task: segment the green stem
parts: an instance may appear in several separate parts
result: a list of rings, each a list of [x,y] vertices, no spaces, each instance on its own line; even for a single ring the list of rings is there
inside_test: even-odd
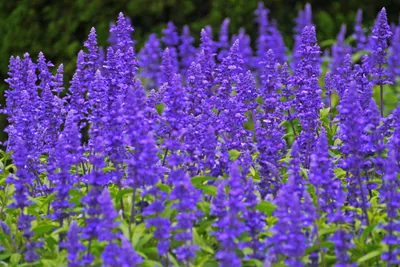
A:
[[[288,110],[288,113],[289,121],[291,125],[292,130],[294,134],[294,136],[297,136],[293,122],[293,119],[292,121],[290,110]]]
[[[329,126],[332,127],[332,102],[331,95],[328,95],[329,112],[328,114]]]
[[[125,219],[125,212],[123,198],[122,196],[120,199],[120,207],[122,211],[122,217],[124,221]],[[119,193],[121,190],[121,186],[119,186]]]
[[[134,221],[135,217],[135,208],[136,192],[136,186],[133,190],[132,196],[131,211],[129,227],[129,240],[133,239],[132,238],[132,225]]]
[[[361,196],[362,204],[362,212],[363,212],[366,219],[367,225],[368,226],[370,226],[370,224],[368,216],[366,201],[365,194],[362,182],[360,175],[357,174],[357,181],[360,187]]]

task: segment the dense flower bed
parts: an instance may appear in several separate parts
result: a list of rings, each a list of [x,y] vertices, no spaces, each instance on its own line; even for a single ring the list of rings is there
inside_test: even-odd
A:
[[[394,266],[400,263],[400,229],[399,220],[400,196],[398,175],[400,164],[400,109],[384,110],[385,104],[396,96],[396,82],[400,72],[400,26],[388,26],[385,8],[380,11],[370,35],[363,28],[359,11],[353,35],[355,46],[349,45],[344,25],[336,43],[323,56],[317,41],[309,4],[301,11],[296,22],[293,53],[288,53],[275,22],[268,19],[268,11],[261,3],[255,13],[259,34],[254,52],[244,29],[230,38],[228,18],[222,23],[219,41],[212,40],[210,26],[201,31],[201,45],[195,48],[188,26],[179,35],[173,23],[169,23],[160,40],[154,33],[136,57],[130,21],[121,13],[110,31],[110,45],[105,51],[97,46],[95,28],[91,31],[82,51],[78,55],[75,74],[68,88],[64,88],[62,64],[53,72],[54,66],[40,53],[35,63],[28,54],[10,59],[6,107],[2,108],[9,120],[7,148],[2,154],[0,233],[0,261],[3,266],[360,266]],[[374,101],[374,89],[378,96],[379,106]]]

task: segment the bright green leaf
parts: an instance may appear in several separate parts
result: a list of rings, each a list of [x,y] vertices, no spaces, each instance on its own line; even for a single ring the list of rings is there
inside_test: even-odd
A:
[[[235,160],[240,156],[241,152],[234,149],[230,150],[229,151],[229,157],[231,161],[234,161]]]
[[[376,257],[381,255],[383,251],[380,249],[381,250],[377,250],[370,252],[367,254],[363,256],[357,260],[357,263],[362,263]]]
[[[145,233],[146,228],[144,223],[142,223],[140,224],[135,226],[132,232],[132,242],[131,242],[133,247],[136,247],[140,239],[141,238],[142,238],[144,231]]]
[[[196,187],[201,190],[206,194],[214,196],[216,196],[216,188],[215,186],[207,185],[200,185],[196,186]]]
[[[328,107],[326,108],[324,108],[320,110],[320,118],[322,119],[328,117],[330,110],[330,108]]]
[[[161,104],[157,104],[156,107],[156,109],[159,115],[161,115],[163,113],[165,105],[162,103]]]
[[[255,206],[255,209],[269,216],[272,216],[272,212],[276,209],[276,206],[270,202],[263,200]]]
[[[22,255],[18,253],[13,253],[10,258],[10,262],[11,266],[18,266],[18,264],[22,257]]]
[[[196,229],[193,229],[193,237],[194,243],[198,245],[202,250],[207,252],[213,254],[215,253],[213,249],[209,246],[208,246],[206,241],[198,234]]]
[[[151,260],[144,260],[142,264],[140,265],[143,267],[162,267],[162,264],[159,262]]]
[[[40,224],[35,227],[32,229],[35,234],[35,237],[38,237],[51,232],[54,229],[58,227],[58,224],[56,224],[52,222],[46,222],[41,224]]]
[[[373,231],[377,224],[373,224],[369,226],[363,231],[363,232],[360,239],[362,243],[365,243],[365,241],[368,235]]]
[[[212,181],[217,179],[216,177],[206,176],[195,176],[191,178],[191,181],[194,186],[199,185],[207,181]]]

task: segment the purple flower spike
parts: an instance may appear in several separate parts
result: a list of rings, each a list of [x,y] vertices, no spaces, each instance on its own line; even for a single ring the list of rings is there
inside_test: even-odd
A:
[[[363,212],[362,219],[369,224],[367,213],[367,209],[369,205],[367,199],[367,191],[365,179],[362,175],[362,168],[364,160],[363,151],[363,144],[362,139],[365,122],[359,102],[355,83],[353,82],[347,90],[339,107],[339,113],[340,125],[338,133],[338,136],[343,142],[339,149],[345,156],[342,159],[341,167],[347,172],[348,188],[348,201],[350,205],[361,208]]]
[[[344,203],[345,199],[344,198],[345,196],[341,186],[341,180],[336,178],[333,173],[331,159],[329,158],[328,143],[325,130],[326,129],[322,128],[319,134],[319,138],[316,147],[315,151],[312,156],[311,159],[309,179],[311,183],[315,188],[318,201],[319,209],[324,212],[329,216],[335,212],[335,210],[340,209]]]
[[[316,140],[316,132],[319,125],[319,111],[323,106],[320,94],[321,90],[318,81],[320,74],[320,50],[316,38],[315,28],[306,26],[303,31],[302,36],[302,41],[299,52],[301,59],[295,71],[293,85],[298,86],[294,93],[295,95],[294,108],[300,121],[302,128],[302,130],[297,139],[304,166],[308,169],[310,162],[311,149],[314,147]]]
[[[370,58],[366,55],[361,58],[362,63],[361,65],[357,64],[354,65],[353,75],[352,76],[354,80],[356,83],[357,90],[359,93],[360,104],[363,110],[366,110],[369,106],[370,101],[372,100],[373,92],[373,82],[372,82],[368,79],[370,72],[369,64]]]
[[[348,250],[354,246],[351,242],[351,235],[345,230],[341,228],[340,229],[336,231],[330,239],[334,244],[335,246],[335,252],[337,260],[335,266],[339,266],[354,267],[358,265],[350,262],[350,257],[348,254]]]
[[[173,230],[179,231],[175,236],[175,240],[184,242],[183,244],[174,250],[178,259],[184,262],[189,262],[196,256],[196,252],[199,248],[193,244],[193,225],[198,219],[197,204],[201,199],[201,194],[198,190],[194,188],[188,176],[181,170],[171,171],[169,179],[172,183],[174,187],[170,195],[170,200],[179,200],[173,204],[173,208],[175,208],[178,213],[176,217],[177,223]]]
[[[194,38],[191,36],[189,27],[186,24],[183,28],[182,36],[181,34],[180,39],[181,43],[179,46],[179,55],[181,59],[180,65],[180,69],[184,71],[186,74],[186,72],[191,64],[191,63],[195,61],[196,48],[193,46]]]
[[[96,71],[98,61],[99,57],[99,51],[97,43],[97,37],[95,28],[91,28],[91,30],[87,41],[85,41],[84,46],[88,49],[89,53],[87,55],[87,60],[86,65],[88,66],[88,70],[90,70],[90,72],[86,74],[86,80],[90,81],[93,77],[93,76]]]
[[[332,59],[331,68],[332,74],[341,73],[340,70],[345,60],[346,55],[351,53],[351,47],[345,43],[346,27],[344,23],[341,27],[337,37],[337,43],[332,46]]]
[[[396,84],[398,79],[400,76],[400,26],[396,26],[394,32],[393,38],[391,40],[391,45],[389,49],[388,67],[389,75],[391,81]]]
[[[363,28],[362,21],[362,17],[363,13],[362,9],[358,9],[357,11],[354,29],[353,37],[356,41],[356,45],[355,52],[368,49],[368,43],[367,38],[365,34],[365,29]]]
[[[229,47],[229,29],[230,19],[228,18],[226,18],[222,23],[220,30],[220,34],[218,46],[219,47],[218,60],[220,61],[227,56]]]
[[[392,84],[388,71],[384,67],[387,62],[387,55],[388,41],[392,35],[392,33],[387,21],[386,8],[381,8],[383,9],[379,13],[372,31],[371,39],[372,49],[371,67],[372,69],[371,75],[374,79],[374,84],[379,85],[380,87],[380,107],[381,115],[383,118],[384,107],[383,84]]]
[[[255,122],[255,128],[257,144],[257,150],[261,153],[257,159],[261,167],[260,172],[261,179],[259,185],[260,194],[264,198],[267,194],[271,194],[275,195],[281,185],[281,180],[278,170],[281,164],[278,162],[286,148],[286,144],[283,138],[284,130],[280,123],[284,120],[284,116],[283,112],[285,107],[280,98],[278,91],[280,85],[279,74],[277,68],[277,63],[274,57],[272,50],[269,50],[263,63],[264,67],[264,71],[260,78],[261,78],[262,85],[260,94],[263,100],[260,111],[254,111],[253,114]]]
[[[47,61],[43,53],[41,51],[38,56],[37,68],[39,72],[38,77],[38,78],[40,81],[40,83],[39,88],[43,90],[45,87],[51,84],[52,75],[49,69],[49,67],[53,67],[54,65],[49,61]]]
[[[176,27],[172,21],[168,22],[167,26],[163,31],[163,35],[162,40],[166,46],[167,47],[171,48],[173,47],[177,47],[179,43],[179,35],[178,35]]]
[[[167,48],[169,49],[170,56],[171,58],[171,62],[174,66],[175,72],[178,72],[179,68],[178,55],[177,48],[178,50],[179,40],[180,42],[179,36],[176,30],[176,26],[171,22],[167,23],[167,28],[163,30],[164,37],[163,35],[162,40]]]
[[[160,67],[161,72],[163,76],[161,82],[162,80],[162,84],[167,83],[171,84],[173,76],[177,73],[177,69],[175,67],[173,63],[173,60],[170,48],[166,48],[164,51],[162,58],[162,63]]]
[[[146,88],[154,88],[161,85],[161,81],[159,81],[160,77],[160,66],[162,53],[161,46],[156,34],[150,34],[148,40],[144,45],[144,46],[140,51],[138,55],[139,60],[138,64],[140,68],[140,76],[146,78]]]
[[[287,183],[279,190],[278,195],[274,201],[277,207],[273,214],[279,221],[273,226],[272,231],[275,234],[267,240],[267,244],[271,245],[270,252],[273,256],[272,259],[275,260],[281,255],[287,256],[285,262],[288,266],[305,266],[301,259],[304,254],[307,247],[309,246],[304,229],[311,226],[315,216],[315,209],[311,201],[307,191],[299,187],[299,171],[292,168]],[[294,162],[290,165],[297,168],[296,166],[300,162]],[[302,191],[300,196],[298,190]],[[304,199],[302,202],[302,197],[304,194]],[[295,147],[291,149],[297,150]]]
[[[268,31],[269,22],[268,19],[269,10],[264,7],[264,3],[260,1],[259,3],[258,1],[258,6],[255,12],[256,17],[256,21],[258,25],[258,29],[257,50],[257,62],[255,62],[256,66],[258,66],[259,62],[263,60],[265,54],[268,50],[269,48],[268,44],[269,45],[267,41],[269,40]]]
[[[133,47],[134,43],[132,39],[131,40],[131,35],[133,31],[133,27],[131,26],[131,22],[129,18],[125,18],[125,17],[122,12],[120,12],[118,17],[116,25],[113,25],[110,30],[110,33],[116,34],[117,48],[118,49],[122,49],[120,50],[124,51],[128,50],[131,47]]]
[[[213,81],[213,72],[215,65],[213,46],[213,42],[211,38],[211,35],[204,29],[202,29],[200,39],[201,43],[200,44],[200,48],[199,52],[197,56],[197,60],[206,76],[206,80],[210,82],[211,84]]]
[[[388,262],[388,264],[400,264],[399,256],[400,252],[395,246],[400,242],[399,234],[400,224],[397,218],[399,213],[400,205],[400,194],[397,189],[400,185],[399,181],[397,177],[399,172],[399,167],[396,160],[396,147],[393,146],[389,148],[389,153],[388,158],[385,165],[386,172],[383,178],[383,184],[380,191],[381,202],[385,204],[387,213],[388,220],[384,227],[386,231],[386,235],[382,241],[388,246],[388,251],[384,252],[381,257],[383,260]]]
[[[212,225],[217,229],[211,234],[214,235],[221,244],[221,250],[216,253],[215,257],[219,262],[220,266],[226,267],[231,266],[241,266],[240,258],[236,255],[235,250],[242,247],[242,245],[236,241],[245,230],[245,224],[239,220],[240,216],[245,212],[245,208],[242,179],[241,175],[236,162],[235,162],[230,165],[229,173],[230,171],[230,177],[227,183],[221,181],[217,188],[217,195],[213,200],[210,213],[217,217],[217,221]],[[225,193],[225,187],[226,183],[229,187],[229,192]]]
[[[262,259],[265,257],[265,253],[266,245],[262,240],[261,242],[259,235],[265,232],[265,216],[266,215],[255,209],[256,205],[261,201],[257,196],[254,191],[256,189],[252,180],[248,178],[245,188],[245,201],[247,209],[244,213],[243,218],[244,216],[246,226],[246,230],[251,238],[251,240],[246,245],[252,249],[252,253],[249,258]]]
[[[131,243],[129,241],[125,236],[121,236],[121,247],[118,253],[119,257],[119,264],[122,266],[135,266],[139,265],[143,261],[142,257],[135,252],[133,248]]]
[[[77,267],[82,266],[83,262],[79,259],[80,252],[81,252],[85,251],[85,247],[81,242],[79,236],[79,232],[80,228],[79,227],[75,221],[73,221],[70,226],[67,235],[67,239],[63,246],[66,247],[68,253],[67,258],[68,263],[68,267]]]
[[[244,28],[240,28],[238,34],[232,36],[232,44],[235,40],[239,40],[239,50],[243,57],[245,63],[246,69],[255,69],[258,64],[254,59],[253,55],[253,51],[251,47],[251,41],[249,35],[247,35]]]
[[[299,11],[298,16],[295,21],[296,25],[294,29],[295,36],[294,37],[294,42],[292,60],[292,68],[295,70],[301,58],[301,56],[298,51],[300,50],[300,46],[302,42],[302,37],[301,37],[304,27],[308,26],[309,27],[313,26],[312,19],[312,15],[311,4],[307,3],[304,9]]]

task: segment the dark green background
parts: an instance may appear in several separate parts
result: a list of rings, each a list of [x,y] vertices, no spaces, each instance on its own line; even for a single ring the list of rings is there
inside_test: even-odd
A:
[[[29,52],[34,59],[40,50],[55,64],[64,63],[66,75],[66,82],[71,76],[75,66],[76,55],[85,39],[91,27],[96,27],[100,45],[107,45],[109,24],[115,20],[120,11],[131,18],[135,31],[134,37],[137,41],[137,47],[141,47],[150,32],[161,32],[166,22],[172,19],[178,27],[188,24],[197,40],[200,29],[206,25],[211,25],[214,30],[214,37],[217,36],[220,24],[225,17],[231,18],[230,32],[234,34],[242,25],[254,40],[257,33],[257,27],[254,21],[254,11],[257,6],[257,0],[123,0],[116,1],[102,0],[79,0],[75,1],[41,0],[19,0],[12,1],[0,0],[0,80],[0,90],[3,91],[6,86],[3,82],[7,74],[8,62],[10,55],[21,55],[25,52]],[[303,7],[306,2],[311,2],[313,9],[313,19],[316,26],[319,41],[335,38],[341,24],[345,22],[348,26],[348,33],[351,33],[357,8],[363,8],[365,25],[370,26],[379,10],[386,5],[390,22],[397,22],[400,9],[400,1],[387,0],[325,1],[266,0],[264,5],[271,10],[270,16],[278,21],[279,28],[284,34],[287,46],[292,46],[292,30],[298,10]]]

